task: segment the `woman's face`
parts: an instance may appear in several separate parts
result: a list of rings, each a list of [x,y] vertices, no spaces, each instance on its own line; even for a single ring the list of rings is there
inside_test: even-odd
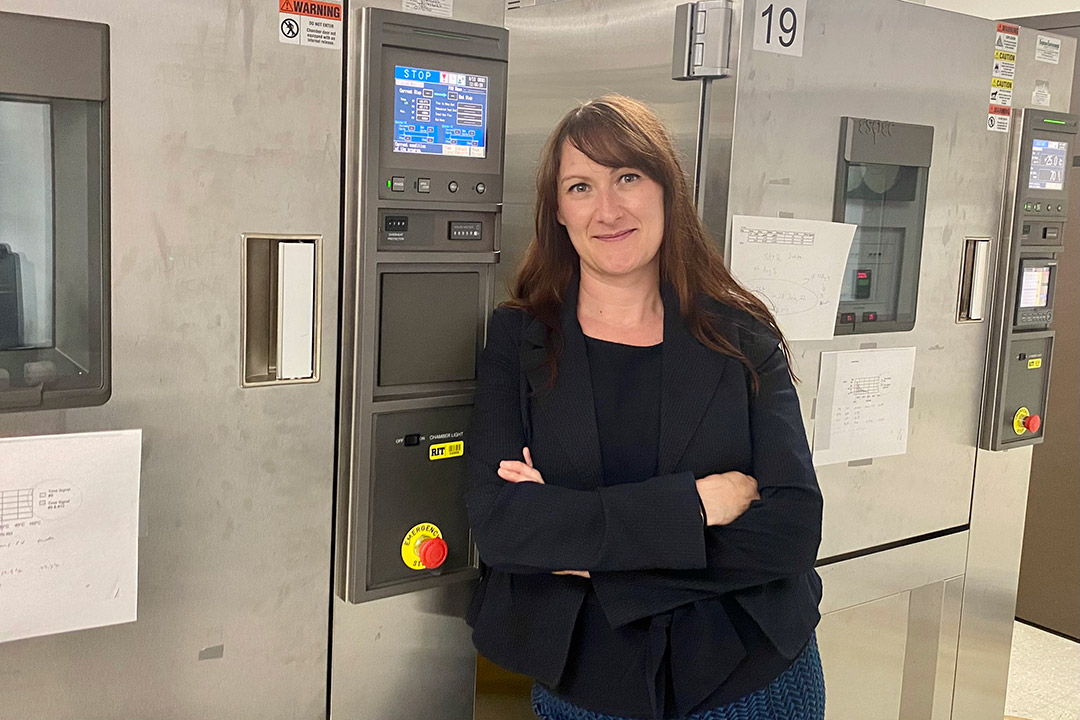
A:
[[[565,142],[562,147],[558,185],[558,220],[566,229],[582,263],[582,271],[607,279],[624,278],[647,272],[654,273],[664,229],[664,194],[662,186],[638,170],[631,168],[612,168],[596,163],[569,142]]]

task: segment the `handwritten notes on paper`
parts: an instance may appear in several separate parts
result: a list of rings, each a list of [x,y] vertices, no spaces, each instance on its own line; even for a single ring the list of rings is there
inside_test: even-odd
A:
[[[737,216],[733,217],[730,269],[741,284],[762,299],[774,314],[787,340],[820,340],[833,338],[843,276],[856,226],[849,224],[781,218]]]
[[[813,455],[815,466],[901,454],[906,453],[910,401],[915,359],[915,348],[878,349],[821,353]]]
[[[137,610],[138,517],[141,447],[141,430],[0,439],[0,642],[133,621]]]

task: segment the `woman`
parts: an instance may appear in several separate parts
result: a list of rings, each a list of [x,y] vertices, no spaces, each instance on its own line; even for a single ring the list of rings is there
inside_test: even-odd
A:
[[[570,112],[555,129],[540,160],[535,237],[520,268],[511,301],[494,312],[479,370],[475,422],[466,444],[471,485],[466,500],[484,571],[470,615],[476,647],[497,665],[534,677],[533,708],[544,720],[625,718],[814,719],[824,716],[824,687],[814,634],[822,585],[814,569],[821,528],[821,501],[780,330],[764,305],[732,279],[701,225],[668,132],[649,109],[629,98],[608,95]]]

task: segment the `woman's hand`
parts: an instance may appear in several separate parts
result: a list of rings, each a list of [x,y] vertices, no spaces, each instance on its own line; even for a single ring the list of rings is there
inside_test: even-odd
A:
[[[534,468],[529,448],[525,447],[522,452],[525,462],[509,460],[501,461],[497,473],[503,479],[509,482],[533,482],[543,484],[543,479],[539,471]]]
[[[727,473],[709,475],[696,481],[697,490],[705,510],[707,526],[727,525],[732,522],[746,511],[753,500],[760,499],[757,482],[754,478],[737,471],[725,472]]]

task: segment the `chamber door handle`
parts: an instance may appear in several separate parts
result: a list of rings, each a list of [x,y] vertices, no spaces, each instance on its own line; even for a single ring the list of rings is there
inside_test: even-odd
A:
[[[985,319],[986,305],[990,282],[990,273],[991,237],[968,237],[966,241],[962,272],[958,314],[958,320],[962,322],[979,322]]]

